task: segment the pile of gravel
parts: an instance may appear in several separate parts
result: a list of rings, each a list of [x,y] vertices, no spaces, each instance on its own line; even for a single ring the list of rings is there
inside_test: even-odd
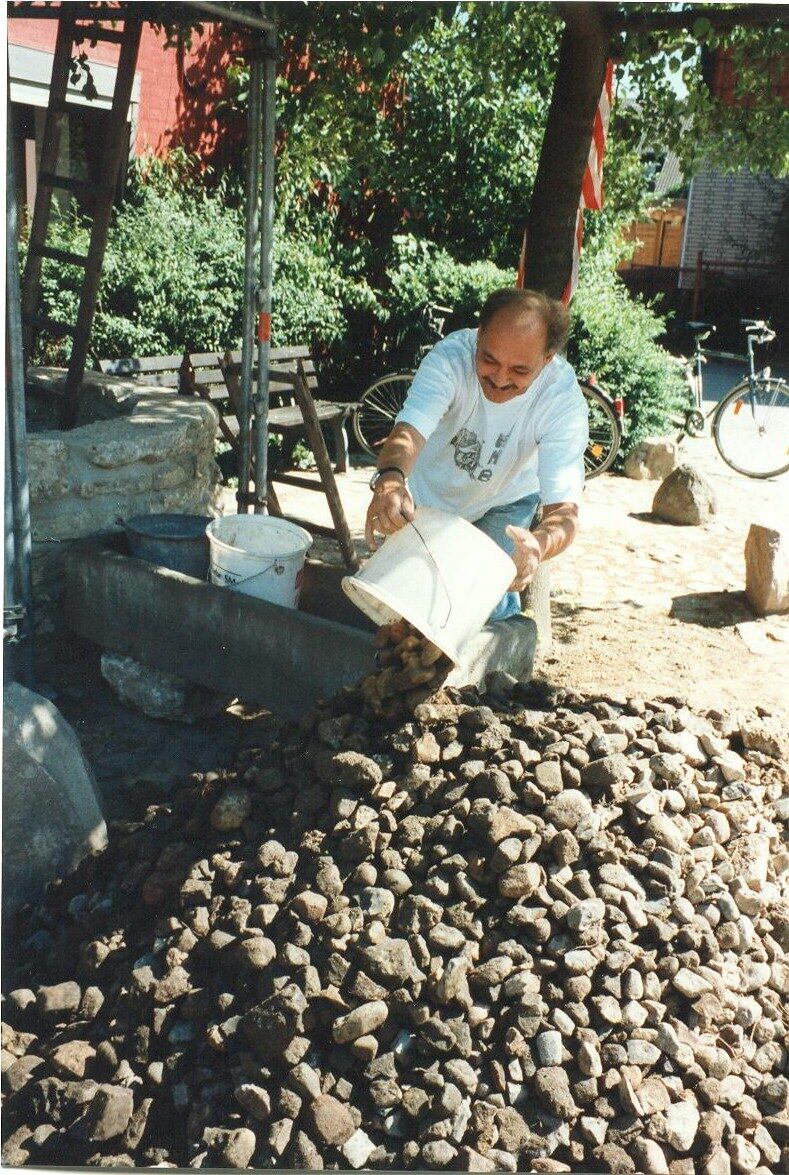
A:
[[[194,777],[171,804],[150,807],[142,823],[114,828],[108,852],[61,885],[23,927],[3,1014],[4,1162],[11,1164],[346,1168],[649,1172],[655,1175],[771,1175],[789,1156],[789,1095],[787,1035],[789,853],[782,833],[789,814],[782,734],[765,713],[745,721],[695,713],[679,702],[610,701],[565,694],[543,701],[499,675],[483,699],[474,690],[446,691],[416,708],[412,721],[387,728],[362,717],[362,696],[350,690],[296,727],[272,726],[265,745],[245,755],[235,772]]]

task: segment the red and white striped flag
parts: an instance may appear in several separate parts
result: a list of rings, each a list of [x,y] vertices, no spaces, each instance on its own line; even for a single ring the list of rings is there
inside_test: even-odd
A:
[[[571,274],[561,298],[565,305],[569,304],[577,286],[580,255],[583,238],[583,209],[601,210],[603,206],[603,164],[613,93],[613,61],[609,59],[606,65],[604,83],[594,120],[592,139],[582,182],[582,190],[576,220]],[[516,285],[523,289],[525,275],[526,249],[526,236],[524,232]]]

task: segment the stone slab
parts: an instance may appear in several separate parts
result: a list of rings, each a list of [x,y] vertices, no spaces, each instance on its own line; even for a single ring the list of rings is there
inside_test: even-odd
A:
[[[757,614],[763,616],[768,614],[789,611],[789,528],[776,526],[770,527],[758,524],[751,524],[744,547],[746,570],[746,595]]]
[[[93,371],[86,371],[81,382],[78,399],[77,426],[100,420],[107,420],[126,415],[132,412],[140,396],[140,385],[131,379]],[[29,369],[26,379],[26,391],[29,402],[33,402],[37,410],[33,414],[33,423],[50,419],[55,423],[64,397],[67,369],[56,367],[38,367]]]
[[[190,724],[212,717],[222,711],[233,700],[198,685],[192,684],[176,676],[142,665],[133,658],[112,653],[102,653],[100,665],[101,675],[122,703],[132,709],[153,718]]]

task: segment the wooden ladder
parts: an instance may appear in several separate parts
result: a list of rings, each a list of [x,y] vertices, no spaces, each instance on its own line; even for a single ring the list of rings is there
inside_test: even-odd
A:
[[[22,316],[26,365],[30,362],[37,333],[42,330],[56,337],[73,336],[65,389],[62,427],[72,428],[77,418],[79,392],[86,362],[113,203],[125,142],[124,129],[128,114],[141,34],[141,20],[127,17],[126,10],[120,10],[122,28],[109,28],[68,15],[68,5],[64,5],[59,19],[28,254],[22,287]],[[85,256],[49,246],[47,239],[55,190],[90,192],[91,184],[56,172],[63,125],[69,113],[79,107],[67,101],[67,89],[71,73],[73,45],[84,40],[117,43],[120,47],[113,97],[102,152],[99,184],[92,192],[95,199],[88,252]],[[75,323],[54,320],[40,313],[41,270],[44,258],[85,269]]]
[[[285,517],[311,531],[336,540],[340,548],[346,567],[351,571],[359,570],[359,561],[333,471],[331,462],[307,381],[303,361],[298,359],[295,372],[277,370],[270,373],[278,382],[290,385],[304,424],[304,429],[318,469],[319,481],[288,473],[273,472],[268,479],[267,492],[269,510],[274,516]],[[333,523],[331,528],[285,513],[280,505],[273,481],[324,494]],[[232,407],[240,421],[242,409],[239,372],[229,352],[219,360]],[[238,451],[238,437],[226,430],[232,444]],[[220,412],[220,428],[223,416]]]

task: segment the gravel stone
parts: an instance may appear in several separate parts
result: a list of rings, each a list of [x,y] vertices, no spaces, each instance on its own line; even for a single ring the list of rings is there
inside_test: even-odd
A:
[[[85,1077],[86,1073],[96,1055],[96,1050],[89,1042],[82,1040],[72,1040],[59,1046],[52,1051],[49,1058],[53,1069],[58,1076],[68,1079],[75,1078],[80,1079]]]
[[[538,1069],[534,1077],[535,1089],[538,1098],[548,1111],[558,1118],[565,1120],[573,1120],[580,1112],[574,1101],[570,1090],[569,1077],[564,1069],[556,1067]]]
[[[573,830],[593,816],[594,810],[591,802],[583,791],[568,789],[555,796],[546,806],[544,816],[546,821],[560,830],[564,829]]]
[[[789,879],[780,766],[754,723],[756,746],[743,749],[743,719],[694,712],[685,703],[592,699],[557,691],[549,710],[529,709],[532,686],[501,682],[481,706],[477,690],[429,687],[390,712],[378,695],[386,668],[291,724],[270,722],[258,745],[242,748],[236,768],[204,773],[113,833],[112,854],[87,862],[23,916],[18,959],[9,963],[2,1056],[7,1165],[267,1166],[292,1168],[641,1171],[656,1175],[769,1175],[789,1140],[789,1086],[782,1014],[788,986],[786,918]],[[399,643],[413,668],[431,650],[401,626]]]
[[[549,1030],[539,1034],[535,1039],[535,1046],[540,1066],[552,1066],[562,1064],[563,1046],[561,1032]]]
[[[669,1175],[669,1167],[664,1152],[658,1144],[649,1138],[638,1138],[632,1145],[631,1156],[636,1165],[636,1169],[646,1175]]]
[[[240,828],[248,817],[252,809],[252,794],[244,787],[231,787],[226,790],[215,805],[210,814],[210,821],[212,826],[219,831],[228,832]]]
[[[75,1127],[75,1131],[79,1136],[99,1142],[115,1138],[124,1133],[129,1125],[133,1112],[133,1093],[131,1089],[110,1085],[102,1085],[98,1089],[89,1104],[84,1116]]]
[[[363,1130],[357,1128],[347,1141],[341,1147],[342,1154],[352,1169],[357,1170],[365,1166],[372,1153],[376,1149],[376,1145]]]
[[[308,1107],[306,1114],[307,1128],[313,1138],[330,1146],[341,1147],[350,1140],[355,1130],[353,1117],[345,1104],[329,1094],[324,1094],[317,1097]]]
[[[681,1154],[687,1153],[693,1145],[698,1129],[700,1118],[699,1113],[695,1106],[689,1101],[682,1101],[669,1106],[664,1115],[663,1120],[664,1127],[663,1132],[666,1142]]]
[[[386,1021],[388,1014],[387,1004],[382,1001],[372,1001],[361,1005],[346,1015],[338,1017],[334,1022],[332,1029],[333,1039],[339,1044],[349,1043],[356,1040],[360,1037],[370,1035]]]
[[[40,987],[36,994],[36,1006],[40,1016],[68,1016],[76,1012],[81,1002],[82,994],[79,984],[73,981],[67,981],[56,985]]]
[[[234,1169],[244,1169],[249,1166],[257,1144],[256,1136],[252,1130],[243,1127],[236,1129],[225,1130],[219,1129],[205,1131],[204,1140],[209,1146],[209,1165]]]
[[[532,862],[528,862],[522,865],[516,865],[500,876],[498,882],[498,890],[501,897],[514,900],[531,897],[541,885],[543,875],[540,866]]]

